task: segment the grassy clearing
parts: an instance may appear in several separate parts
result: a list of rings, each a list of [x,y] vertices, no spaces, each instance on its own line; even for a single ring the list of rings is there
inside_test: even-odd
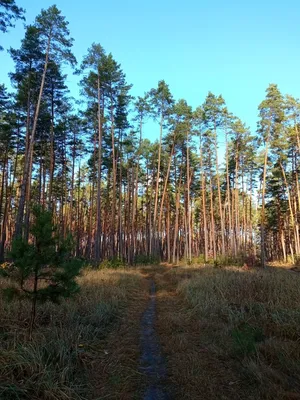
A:
[[[27,338],[27,329],[29,321],[30,303],[15,301],[9,304],[0,297],[0,398],[4,400],[17,399],[83,399],[88,398],[92,390],[89,386],[89,370],[91,362],[97,352],[97,346],[113,328],[124,313],[129,300],[139,289],[141,277],[138,272],[132,270],[106,271],[86,271],[80,279],[81,292],[73,298],[62,301],[61,306],[48,303],[39,306],[33,341],[29,342]],[[1,289],[9,283],[3,280],[0,283]]]
[[[218,374],[224,365],[228,367],[228,380],[232,380],[231,386],[236,388],[235,394],[241,388],[249,388],[248,395],[240,393],[240,398],[285,399],[300,399],[300,274],[273,268],[266,270],[257,269],[246,271],[236,268],[202,268],[198,270],[180,269],[170,272],[170,280],[178,283],[177,292],[186,299],[189,305],[189,320],[196,318],[201,323],[200,340],[205,352],[215,359],[215,365],[210,364],[210,368]],[[230,371],[237,371],[237,381],[230,377]],[[207,379],[211,378],[213,372],[207,370]]]

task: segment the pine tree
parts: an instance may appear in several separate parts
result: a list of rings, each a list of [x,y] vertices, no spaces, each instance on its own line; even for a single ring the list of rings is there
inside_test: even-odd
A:
[[[83,72],[88,71],[88,76],[83,78],[81,84],[83,88],[83,92],[87,95],[90,109],[95,110],[96,115],[94,128],[97,130],[97,140],[98,144],[97,159],[97,186],[96,227],[94,251],[94,259],[99,262],[101,259],[101,240],[102,232],[101,209],[101,195],[102,167],[102,129],[103,108],[101,105],[102,95],[103,97],[102,88],[102,73],[103,63],[105,56],[105,51],[101,45],[93,43],[90,49],[88,49],[88,53],[84,58],[82,62],[80,71]],[[96,157],[96,151],[94,155]]]
[[[21,191],[15,230],[15,237],[22,235],[22,228],[26,195],[26,191],[30,182],[31,178],[33,154],[35,141],[35,136],[44,90],[49,63],[54,60],[57,64],[68,63],[75,66],[76,61],[74,56],[71,51],[73,40],[69,37],[68,23],[62,15],[55,5],[50,7],[46,10],[42,10],[40,14],[36,18],[34,25],[38,32],[41,45],[41,49],[43,49],[44,57],[43,69],[36,106],[35,107],[34,116],[30,133],[30,139],[25,158],[24,172],[21,187]]]
[[[155,119],[159,119],[160,133],[159,140],[158,157],[156,178],[155,199],[154,203],[153,222],[153,245],[154,254],[157,253],[158,248],[157,244],[158,226],[157,215],[158,217],[158,207],[160,179],[161,155],[162,142],[163,134],[163,129],[165,125],[167,116],[169,115],[171,107],[174,103],[174,101],[171,93],[169,87],[164,80],[158,82],[157,88],[151,89],[149,93],[151,106],[152,114]]]
[[[29,243],[21,238],[16,238],[13,243],[10,255],[13,264],[9,270],[3,270],[2,274],[14,281],[17,285],[4,290],[9,299],[16,297],[29,299],[32,303],[31,318],[29,328],[29,335],[31,339],[36,316],[36,308],[38,302],[52,301],[58,303],[60,299],[68,297],[76,293],[80,289],[76,280],[82,266],[82,261],[71,258],[72,241],[71,237],[64,241],[59,241],[55,228],[52,222],[51,212],[43,210],[40,206],[36,206],[33,210],[33,214],[35,219],[30,231],[32,238],[32,243]]]
[[[223,208],[221,192],[220,179],[219,167],[218,150],[218,134],[223,127],[224,129],[224,119],[226,115],[226,111],[225,102],[221,95],[217,96],[210,92],[209,92],[202,107],[203,109],[203,117],[206,128],[210,130],[210,131],[213,136],[215,155],[216,176],[218,197],[219,213],[220,222],[221,240],[222,245],[221,250],[222,255],[225,256],[225,226],[223,212]]]
[[[283,128],[283,122],[285,117],[284,112],[284,108],[283,97],[276,84],[270,84],[266,91],[266,98],[259,106],[260,120],[258,126],[258,133],[260,134],[261,142],[265,145],[264,153],[264,157],[262,179],[261,211],[261,264],[264,268],[266,259],[265,246],[265,204],[266,184],[269,149],[273,141],[279,137]]]
[[[4,32],[4,33],[8,31],[10,27],[14,27],[14,22],[19,19],[24,20],[24,16],[25,10],[19,7],[18,7],[14,0],[0,0],[0,31]],[[0,50],[4,50],[3,49],[0,45]]]
[[[12,188],[13,184],[9,180],[11,160],[14,154],[17,141],[18,141],[18,117],[15,108],[15,102],[13,96],[7,92],[7,90],[4,85],[0,85],[0,169],[1,173],[0,197],[0,262],[4,261],[4,250],[6,239],[6,233],[8,217],[8,213],[10,205],[10,201],[12,196]]]

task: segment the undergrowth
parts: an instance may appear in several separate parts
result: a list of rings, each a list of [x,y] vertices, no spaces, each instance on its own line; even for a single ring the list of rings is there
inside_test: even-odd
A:
[[[139,254],[135,255],[130,265],[131,266],[143,266],[156,265],[160,262],[158,257],[150,255],[142,254]],[[99,264],[98,268],[101,269],[123,269],[129,266],[127,262],[117,257],[111,257],[113,258],[105,259]]]
[[[131,271],[88,271],[80,279],[81,292],[73,298],[64,300],[58,305],[47,303],[38,307],[36,326],[32,342],[27,340],[27,328],[29,321],[29,310],[28,303],[24,301],[15,301],[8,303],[0,296],[0,399],[4,400],[31,399],[35,400],[42,399],[86,399],[90,392],[88,384],[88,373],[93,355],[98,342],[102,340],[114,326],[123,312],[131,292],[138,288],[140,280],[139,275]],[[1,280],[0,287],[3,288],[9,285],[7,281]]]
[[[300,394],[300,348],[299,344],[300,334],[300,274],[272,269],[268,270],[254,269],[247,271],[233,267],[231,268],[201,268],[197,274],[193,274],[193,279],[186,279],[178,284],[178,292],[184,296],[192,308],[193,315],[200,319],[203,326],[208,347],[219,355],[220,360],[236,359],[236,364],[247,384],[252,383],[258,390],[258,397],[269,399],[287,399]]]

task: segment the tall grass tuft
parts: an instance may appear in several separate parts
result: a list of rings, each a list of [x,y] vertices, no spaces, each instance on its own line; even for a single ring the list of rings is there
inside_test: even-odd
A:
[[[138,273],[130,271],[121,272],[107,270],[103,271],[88,271],[78,280],[82,291],[73,298],[63,300],[59,306],[49,302],[38,306],[36,324],[32,342],[27,341],[26,332],[30,318],[29,302],[15,300],[11,303],[7,303],[1,296],[0,298],[0,400],[31,399],[35,400],[42,399],[56,400],[61,399],[86,399],[89,393],[88,374],[94,349],[99,341],[103,339],[114,326],[124,311],[131,292],[138,288],[140,280]],[[11,283],[1,279],[0,287],[4,288]]]
[[[246,271],[242,269],[232,267],[219,269],[211,268],[203,268],[191,279],[187,279],[178,284],[178,291],[189,303],[195,315],[202,321],[209,346],[219,353],[221,359],[230,359],[235,358],[238,366],[242,365],[243,376],[247,382],[251,381],[259,385],[262,398],[272,399],[287,398],[289,393],[300,393],[300,274],[277,269],[262,270],[254,269]]]

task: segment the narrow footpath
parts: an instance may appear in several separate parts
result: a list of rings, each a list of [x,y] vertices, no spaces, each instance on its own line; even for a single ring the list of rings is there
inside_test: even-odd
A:
[[[189,307],[177,290],[178,284],[186,279],[192,279],[197,270],[170,267],[166,266],[152,266],[138,269],[135,272],[142,277],[139,289],[134,292],[125,312],[119,323],[119,327],[106,338],[98,349],[91,370],[90,385],[93,389],[89,400],[240,400],[256,400],[255,396],[245,391],[241,380],[231,361],[226,360],[214,350],[210,330]]]
[[[156,289],[154,280],[151,278],[150,289],[150,298],[148,306],[142,317],[141,324],[141,341],[140,339],[141,352],[140,369],[144,374],[147,379],[147,385],[146,390],[143,396],[143,400],[164,400],[171,399],[164,386],[164,382],[166,378],[166,367],[165,360],[163,356],[157,333],[155,329],[156,311]]]

